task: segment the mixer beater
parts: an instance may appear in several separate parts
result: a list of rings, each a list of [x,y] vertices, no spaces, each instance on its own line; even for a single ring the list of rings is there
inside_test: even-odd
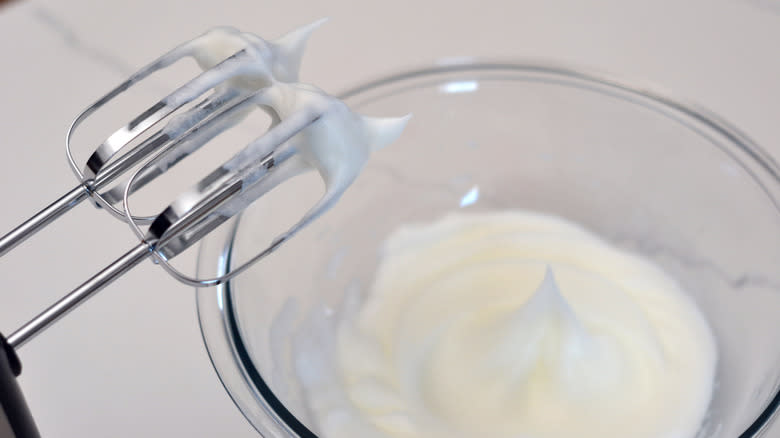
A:
[[[350,111],[344,103],[312,86],[297,83],[302,53],[310,33],[324,21],[320,20],[272,42],[228,27],[219,27],[175,48],[136,73],[82,112],[72,123],[66,137],[66,150],[69,163],[80,183],[55,202],[0,239],[1,256],[87,198],[127,223],[139,240],[138,244],[6,338],[0,336],[4,354],[0,353],[0,400],[7,423],[0,421],[0,437],[37,437],[39,435],[15,378],[22,370],[15,350],[143,260],[151,257],[175,278],[187,284],[202,287],[222,284],[277,249],[281,244],[334,205],[358,175],[371,153],[398,138],[409,117],[383,119],[360,116]],[[300,220],[259,253],[225,275],[213,278],[194,278],[179,271],[168,262],[211,231],[237,215],[257,199],[284,181],[310,170],[317,170],[325,186],[325,194]],[[129,201],[132,194],[259,108],[273,120],[269,129],[170,203],[161,213],[151,216],[134,215]],[[71,140],[77,127],[98,109],[148,76],[186,57],[192,57],[204,71],[147,109],[101,143],[81,168],[71,152]]]

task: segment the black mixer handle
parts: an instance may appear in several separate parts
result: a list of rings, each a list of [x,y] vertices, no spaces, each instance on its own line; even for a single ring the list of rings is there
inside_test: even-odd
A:
[[[16,378],[21,374],[21,363],[13,348],[6,340],[0,332],[0,438],[41,438]]]

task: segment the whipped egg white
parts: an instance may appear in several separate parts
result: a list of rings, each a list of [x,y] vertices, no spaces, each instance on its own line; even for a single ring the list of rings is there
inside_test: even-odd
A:
[[[307,406],[320,436],[328,438],[386,437],[391,438],[487,437],[526,438],[616,437],[649,438],[693,438],[703,421],[712,395],[717,356],[714,336],[696,305],[676,281],[645,259],[615,247],[580,226],[555,216],[519,211],[454,214],[432,224],[404,226],[387,239],[373,286],[335,320],[333,344],[327,349],[310,343],[298,346],[296,363]]]

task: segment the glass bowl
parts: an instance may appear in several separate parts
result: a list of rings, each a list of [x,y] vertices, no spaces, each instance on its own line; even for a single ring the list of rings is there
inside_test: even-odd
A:
[[[487,210],[519,208],[550,213],[578,222],[618,246],[647,256],[676,278],[693,297],[709,321],[717,339],[719,356],[714,396],[698,437],[759,437],[767,430],[780,401],[780,166],[736,128],[705,111],[605,77],[558,66],[528,63],[461,63],[405,71],[355,87],[341,95],[351,107],[366,115],[398,116],[411,112],[415,115],[399,141],[374,155],[360,178],[333,209],[261,263],[222,287],[197,290],[197,303],[203,337],[215,369],[232,399],[250,422],[265,437],[315,437],[317,432],[297,391],[291,344],[307,314],[336,312],[348,291],[359,293],[371,283],[383,239],[401,224],[432,221],[456,209]],[[317,198],[318,191],[305,188],[315,180],[302,178],[245,212],[238,222],[206,238],[200,250],[198,272],[206,277],[225,272],[269,241]]]

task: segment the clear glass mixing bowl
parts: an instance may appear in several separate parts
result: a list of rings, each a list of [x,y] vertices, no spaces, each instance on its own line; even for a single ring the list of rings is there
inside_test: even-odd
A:
[[[364,114],[390,116],[415,113],[400,141],[375,154],[363,174],[335,208],[254,268],[222,287],[197,290],[197,302],[203,336],[212,361],[227,391],[252,425],[265,437],[315,437],[317,432],[296,392],[290,343],[309,312],[336,312],[347,291],[363,291],[371,282],[380,245],[387,235],[403,223],[432,221],[455,209],[491,210],[517,207],[551,213],[579,222],[619,246],[646,255],[679,280],[694,297],[712,325],[719,347],[717,382],[709,413],[698,437],[757,437],[767,432],[780,398],[780,166],[734,127],[707,112],[605,77],[549,65],[514,63],[472,63],[408,70],[355,88],[343,94],[348,104]],[[287,185],[244,214],[240,221],[205,240],[200,251],[199,272],[209,276],[227,271],[292,222],[319,194],[306,188],[315,181],[305,178]]]

